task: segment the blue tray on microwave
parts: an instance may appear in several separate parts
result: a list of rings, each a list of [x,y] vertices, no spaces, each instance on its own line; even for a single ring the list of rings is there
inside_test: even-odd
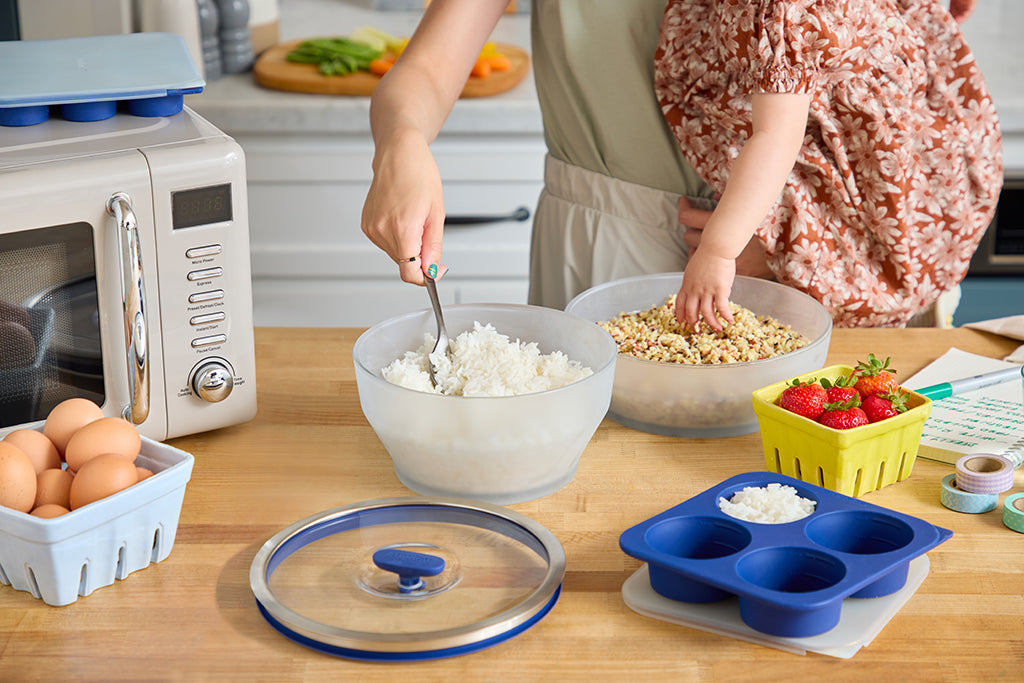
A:
[[[951,537],[952,532],[927,522],[776,473],[758,472],[735,476],[627,530],[620,537],[620,548],[628,555],[647,562],[651,588],[663,597],[688,603],[711,603],[737,597],[740,617],[747,626],[767,635],[798,638],[824,634],[839,623],[844,598],[877,598],[898,592],[906,583],[910,562]],[[814,512],[800,520],[777,524],[754,523],[733,517],[719,510],[719,498],[729,499],[745,487],[761,488],[773,483],[794,487],[800,497],[816,501]]]
[[[131,115],[153,117],[173,115],[182,110],[184,95],[202,92],[205,83],[183,38],[173,33],[132,33],[126,34],[45,40],[0,41],[0,125],[9,126],[33,125],[45,121],[54,113],[70,121],[97,121],[113,117],[120,104]]]

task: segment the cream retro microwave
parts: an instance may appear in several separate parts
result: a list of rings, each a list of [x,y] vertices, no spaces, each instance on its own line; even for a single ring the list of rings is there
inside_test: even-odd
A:
[[[129,418],[144,436],[160,440],[241,423],[257,414],[246,186],[243,151],[231,138],[186,107],[174,116],[149,118],[119,114],[102,121],[76,122],[55,118],[33,126],[0,127],[0,433],[43,420],[54,405],[70,397],[86,397],[100,405],[106,415]]]

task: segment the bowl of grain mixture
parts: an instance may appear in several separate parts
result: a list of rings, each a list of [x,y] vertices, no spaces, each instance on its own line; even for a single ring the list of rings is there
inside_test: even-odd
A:
[[[608,418],[628,427],[655,434],[692,438],[714,438],[753,433],[759,429],[752,398],[754,391],[775,382],[821,368],[826,360],[833,324],[827,309],[809,295],[772,281],[737,275],[730,301],[735,322],[716,333],[702,321],[693,330],[679,325],[674,318],[674,298],[682,281],[682,272],[631,277],[598,285],[578,295],[565,307],[567,312],[599,324],[615,341],[619,351]]]
[[[437,327],[430,308],[384,320],[362,333],[352,349],[361,409],[393,461],[397,477],[407,488],[422,495],[468,498],[502,505],[523,502],[546,496],[568,484],[574,477],[581,455],[609,409],[617,353],[616,345],[604,331],[591,322],[556,309],[510,304],[461,304],[445,306],[444,315],[452,350],[451,358],[437,357],[440,386],[432,386],[427,369]]]

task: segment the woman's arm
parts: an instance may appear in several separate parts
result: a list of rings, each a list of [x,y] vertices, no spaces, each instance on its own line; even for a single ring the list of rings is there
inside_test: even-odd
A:
[[[799,94],[757,94],[752,98],[752,133],[737,157],[720,201],[702,231],[699,247],[693,251],[685,269],[683,282],[676,299],[676,319],[693,326],[701,316],[715,331],[722,328],[715,312],[728,322],[734,322],[728,303],[736,269],[736,260],[776,201],[794,165],[804,138],[811,95]]]
[[[375,153],[372,165],[373,178],[362,212],[362,229],[371,241],[399,263],[401,279],[422,285],[425,268],[441,259],[444,206],[440,176],[429,146],[437,135],[461,92],[480,51],[504,10],[507,0],[435,0],[429,5],[402,56],[376,86],[371,99],[370,118]]]

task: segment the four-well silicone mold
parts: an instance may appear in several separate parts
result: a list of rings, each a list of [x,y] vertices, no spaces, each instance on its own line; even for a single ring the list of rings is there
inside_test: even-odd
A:
[[[803,637],[829,632],[839,622],[843,599],[884,597],[901,589],[906,582],[909,562],[951,537],[952,532],[911,516],[885,509],[778,473],[762,472],[737,475],[623,532],[619,545],[625,553],[648,563],[651,588],[664,597],[689,603],[708,603],[738,597],[740,616],[747,626],[772,636]],[[765,487],[772,482],[794,487],[800,496],[817,502],[813,514],[800,520],[778,524],[753,523],[732,517],[719,510],[719,498],[729,499],[745,487]]]

